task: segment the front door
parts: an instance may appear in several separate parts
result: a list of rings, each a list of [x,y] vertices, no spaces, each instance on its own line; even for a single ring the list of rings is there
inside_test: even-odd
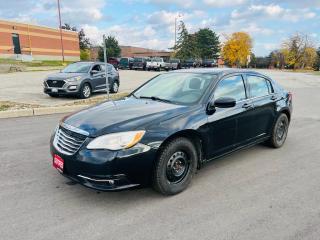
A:
[[[94,90],[100,90],[105,88],[105,82],[104,71],[102,71],[101,66],[98,64],[97,64],[93,66],[91,72],[95,71],[94,72],[91,76],[91,80],[93,87]]]
[[[12,35],[12,39],[14,50],[14,54],[21,54],[21,50],[20,43],[19,34],[13,33]]]
[[[220,80],[216,87],[214,91],[213,98],[215,100],[221,97],[230,97],[236,99],[236,106],[229,108],[216,108],[216,110],[213,114],[208,116],[208,121],[210,130],[210,138],[209,142],[210,147],[209,151],[209,159],[222,154],[230,150],[235,147],[236,142],[238,125],[238,121],[239,117],[246,118],[242,115],[247,110],[242,106],[247,102],[247,97],[244,83],[242,75],[238,74],[225,77],[224,79]]]

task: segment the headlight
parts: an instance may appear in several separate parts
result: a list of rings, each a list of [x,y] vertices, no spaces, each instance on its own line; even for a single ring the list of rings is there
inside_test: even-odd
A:
[[[98,137],[93,140],[87,145],[87,149],[102,149],[115,150],[126,149],[131,147],[135,145],[141,140],[145,133],[145,131],[128,131],[130,132],[126,132],[114,133],[105,135]]]
[[[76,76],[78,77],[74,77],[66,79],[65,80],[65,81],[70,82],[79,81],[81,78],[81,76]]]

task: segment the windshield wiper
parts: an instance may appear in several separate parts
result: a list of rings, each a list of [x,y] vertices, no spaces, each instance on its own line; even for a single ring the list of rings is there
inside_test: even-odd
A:
[[[167,99],[163,99],[155,96],[149,96],[151,97],[145,96],[140,96],[140,99],[150,99],[154,101],[159,101],[168,103],[172,103],[172,101]]]

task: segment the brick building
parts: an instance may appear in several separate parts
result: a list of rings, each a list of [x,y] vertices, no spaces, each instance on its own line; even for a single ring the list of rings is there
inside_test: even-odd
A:
[[[4,20],[0,20],[0,58],[14,59],[19,60],[62,60],[62,51],[60,33],[59,29],[14,22]],[[64,30],[63,29],[62,34],[65,61],[75,61],[80,60],[80,55],[78,33],[70,31]]]
[[[166,59],[170,57],[172,53],[167,51],[154,50],[145,48],[129,46],[120,46],[121,50],[121,56],[124,57],[161,57]]]

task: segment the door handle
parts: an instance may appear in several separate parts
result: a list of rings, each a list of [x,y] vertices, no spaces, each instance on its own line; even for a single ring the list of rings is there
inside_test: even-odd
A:
[[[243,108],[248,109],[253,108],[253,104],[245,103],[244,103],[242,107]]]

